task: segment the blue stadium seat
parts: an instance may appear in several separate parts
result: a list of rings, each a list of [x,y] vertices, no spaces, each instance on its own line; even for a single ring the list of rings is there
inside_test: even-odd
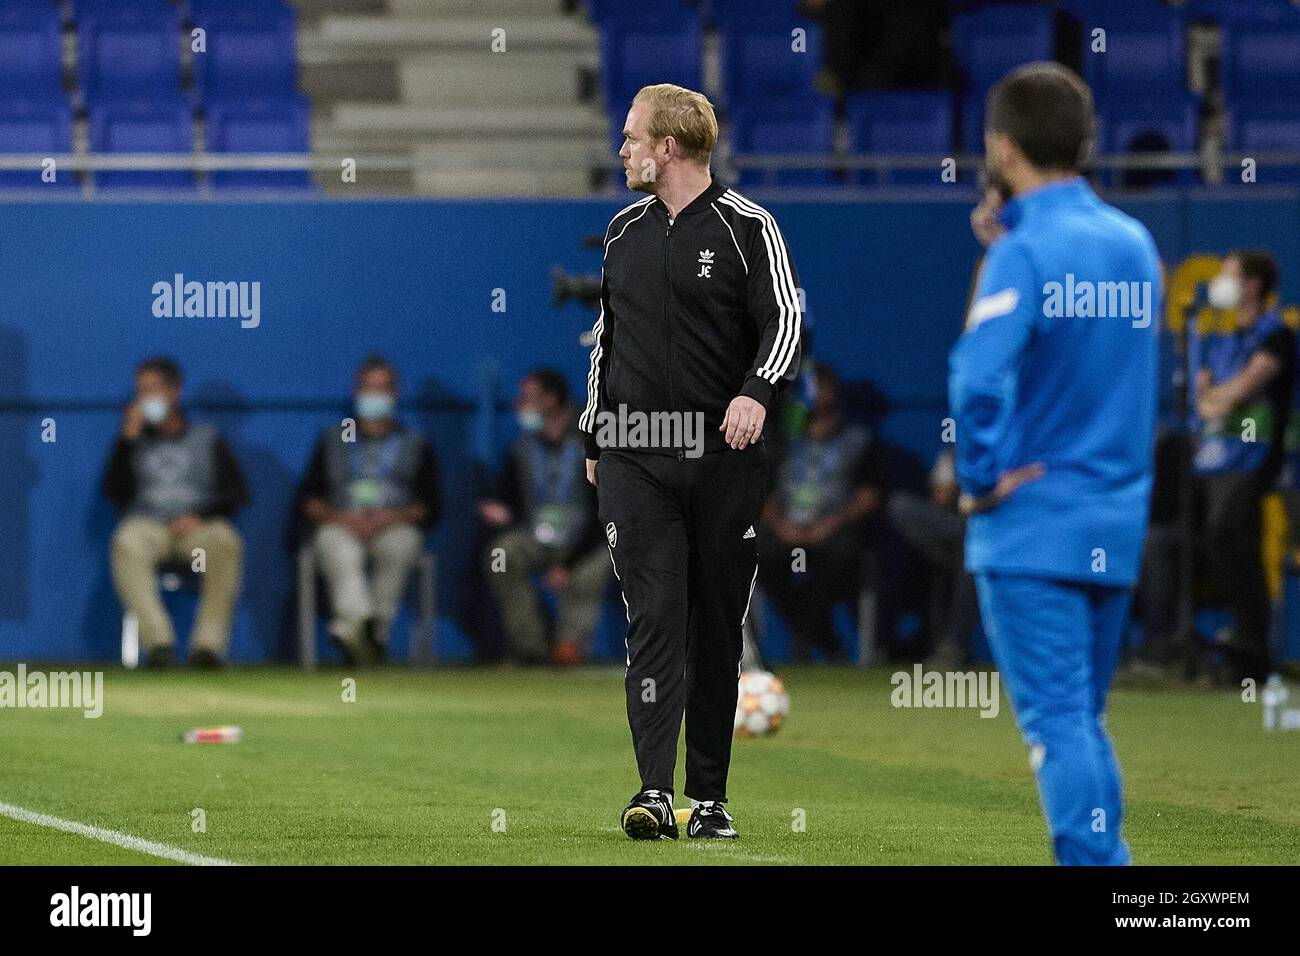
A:
[[[790,97],[806,98],[813,93],[813,82],[822,65],[822,48],[820,27],[792,18],[788,23],[750,22],[724,26],[721,32],[723,72],[728,105],[742,109]],[[793,48],[792,30],[797,26],[806,30],[806,47],[797,53]]]
[[[1276,19],[1288,16],[1298,8],[1292,0],[1190,0],[1187,4],[1187,14],[1191,19],[1212,21],[1221,23],[1231,20],[1245,20],[1256,21]]]
[[[1279,102],[1263,106],[1241,107],[1231,111],[1225,116],[1229,149],[1246,154],[1272,152],[1300,153],[1300,108],[1293,102],[1286,104]],[[1300,185],[1300,166],[1267,166],[1260,164],[1257,169],[1257,182],[1261,185]],[[1240,170],[1229,167],[1226,179],[1227,184],[1240,183]]]
[[[1026,62],[1050,60],[1054,54],[1055,32],[1054,12],[1050,7],[997,4],[954,16],[952,28],[953,47],[969,88],[977,92],[985,92],[1013,68]]]
[[[953,153],[954,116],[952,94],[947,91],[899,91],[861,93],[850,96],[846,104],[851,148],[854,153],[881,154],[926,153],[947,156]],[[865,185],[939,185],[941,171],[937,162],[932,169],[891,172],[886,179],[874,171],[860,171],[853,177],[855,182]]]
[[[788,22],[792,30],[794,26],[806,25],[807,21],[800,18],[797,11],[798,3],[794,0],[706,0],[702,5],[707,20],[720,26],[736,25],[766,21]]]
[[[243,99],[248,97],[269,98],[295,95],[297,70],[297,18],[292,9],[272,0],[237,0],[221,4],[206,3],[195,6],[192,22],[206,31],[206,54],[194,56],[194,90],[199,103],[210,104],[220,100]]]
[[[959,99],[960,114],[961,146],[962,152],[977,153],[984,151],[983,129],[986,92],[964,92]]]
[[[1222,84],[1228,108],[1256,104],[1263,100],[1294,100],[1300,81],[1300,11],[1292,9],[1275,20],[1235,20],[1224,23],[1221,70]]]
[[[1140,13],[1127,7],[1124,12],[1087,21],[1085,27],[1102,26],[1106,31],[1106,52],[1093,52],[1086,34],[1084,44],[1084,75],[1096,97],[1118,103],[1124,98],[1166,96],[1176,96],[1186,89],[1186,19],[1180,11],[1160,10]]]
[[[79,22],[83,17],[91,16],[100,18],[118,16],[124,18],[133,18],[145,13],[152,13],[174,9],[173,5],[166,0],[72,0],[69,4],[74,22]]]
[[[1140,100],[1124,97],[1111,101],[1103,99],[1097,102],[1098,123],[1097,144],[1099,152],[1116,154],[1173,151],[1188,153],[1196,151],[1198,118],[1200,102],[1194,95],[1184,93],[1171,99],[1154,99]],[[1098,182],[1103,186],[1137,188],[1177,184],[1185,185],[1195,183],[1199,177],[1195,169],[1173,171],[1149,170],[1098,170]]]
[[[1025,63],[1052,59],[1055,45],[1055,10],[1041,5],[1025,6],[1003,3],[980,8],[953,16],[952,41],[957,60],[963,74],[965,89],[962,99],[963,150],[980,151],[983,147],[982,135],[984,103],[988,90],[1002,77],[1016,67]]]
[[[170,102],[179,95],[179,17],[171,6],[157,7],[150,3],[141,6],[105,5],[99,0],[84,7],[78,20],[79,72],[82,94],[88,104],[117,100],[142,99]]]
[[[293,97],[274,100],[233,102],[216,104],[209,108],[206,125],[206,143],[209,153],[309,153],[309,107],[305,97]],[[213,171],[210,175],[213,188],[231,190],[309,190],[313,188],[311,176],[307,170],[269,170],[265,171]]]
[[[628,0],[586,0],[586,7],[593,22],[602,28],[609,25],[632,25],[652,23],[667,24],[681,23],[698,19],[702,7],[697,0],[656,0],[652,3],[635,3]]]
[[[701,88],[701,31],[698,21],[690,21],[682,24],[660,25],[652,23],[618,24],[602,28],[600,42],[602,84],[607,106],[613,117],[625,112],[633,96],[644,85],[664,82],[675,83],[693,89]]]
[[[48,156],[72,153],[73,146],[72,111],[65,97],[59,100],[48,100],[44,102],[0,103],[0,153],[27,154]],[[76,174],[70,171],[58,170],[55,183],[42,182],[41,169],[29,170],[0,170],[0,189],[17,189],[69,190],[77,187]]]
[[[193,118],[188,104],[178,99],[170,103],[142,101],[111,103],[91,107],[89,114],[90,144],[92,152],[107,153],[147,153],[190,154],[193,148]],[[195,176],[189,171],[155,170],[105,171],[96,174],[95,182],[98,189],[182,190],[195,188]]]
[[[1108,27],[1117,20],[1131,16],[1141,19],[1167,12],[1172,9],[1162,0],[1058,0],[1058,5],[1061,11],[1072,16],[1088,27],[1096,26]]]
[[[57,9],[42,0],[12,0],[0,6],[0,98],[9,101],[22,100],[39,101],[59,99],[62,95],[61,83],[62,67],[61,23]]]
[[[284,0],[178,0],[177,4],[189,21],[200,24],[214,16],[233,11],[250,10],[272,13],[285,11],[293,12],[294,8]]]
[[[834,126],[833,103],[823,99],[809,99],[799,103],[789,102],[777,108],[765,107],[733,112],[731,119],[731,144],[733,154],[828,154],[834,152]],[[820,187],[833,185],[836,181],[832,170],[741,170],[740,186]]]

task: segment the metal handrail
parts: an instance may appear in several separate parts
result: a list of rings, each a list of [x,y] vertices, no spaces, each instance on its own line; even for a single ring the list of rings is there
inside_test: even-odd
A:
[[[416,171],[435,168],[426,157],[405,153],[338,155],[314,153],[125,153],[24,154],[0,153],[0,170],[39,170],[46,161],[53,160],[58,168],[85,171],[156,170],[186,171],[339,170],[345,161],[354,161],[360,169],[391,171]],[[981,154],[897,154],[807,153],[770,154],[739,153],[726,160],[736,169],[808,170],[841,169],[850,170],[931,169],[950,159],[960,168],[977,168],[984,162]],[[1172,170],[1203,168],[1207,163],[1232,167],[1249,158],[1261,166],[1300,165],[1300,151],[1272,151],[1254,153],[1221,153],[1208,160],[1205,154],[1180,152],[1099,155],[1091,161],[1091,167],[1111,169]]]
[[[417,158],[406,154],[339,156],[297,153],[253,153],[247,154],[225,153],[138,153],[12,154],[0,153],[0,170],[40,170],[47,161],[54,160],[57,169],[81,171],[248,171],[283,170],[339,170],[345,161],[353,161],[368,170],[405,171],[421,168]]]
[[[984,162],[983,154],[763,154],[741,153],[730,157],[730,164],[739,169],[802,170],[836,169],[886,171],[890,169],[937,169],[945,160],[954,160],[958,168],[979,168]],[[1151,170],[1201,169],[1207,165],[1238,166],[1243,160],[1252,159],[1260,166],[1277,166],[1300,165],[1300,151],[1268,151],[1249,153],[1216,153],[1209,159],[1205,153],[1173,152],[1108,154],[1092,157],[1089,168]]]
[[[311,171],[341,176],[351,162],[357,175],[380,172],[417,173],[441,169],[426,153],[380,153],[348,155],[320,153],[194,153],[146,153],[0,154],[0,171],[41,171],[53,159],[56,172],[169,171],[208,173],[231,171]],[[970,174],[982,167],[985,158],[979,154],[872,154],[828,153],[762,154],[742,153],[718,158],[718,165],[727,176],[744,171],[766,172],[769,186],[777,187],[776,173],[789,170],[847,172],[868,171],[880,175],[880,187],[892,187],[891,174],[911,170],[933,171],[937,180],[945,162],[953,163],[968,188],[972,181]],[[1260,168],[1300,166],[1300,151],[1270,151],[1251,154],[1208,150],[1197,153],[1177,152],[1100,155],[1090,161],[1088,169],[1114,171],[1200,171],[1202,180],[1210,186],[1233,180],[1243,160],[1250,159]],[[82,198],[95,198],[99,185],[91,175],[75,184]],[[196,183],[199,197],[211,195],[214,186],[204,177]],[[39,194],[47,184],[33,182],[28,193]],[[611,156],[607,168],[617,170],[620,163]],[[592,157],[593,168],[602,166],[599,157]],[[12,190],[5,193],[17,196],[22,190]]]

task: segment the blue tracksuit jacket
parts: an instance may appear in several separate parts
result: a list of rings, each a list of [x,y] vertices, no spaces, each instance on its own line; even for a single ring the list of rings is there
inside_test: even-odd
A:
[[[950,356],[950,407],[956,422],[957,475],[963,490],[978,497],[991,491],[1002,471],[1040,461],[1047,468],[1044,477],[1019,489],[993,511],[971,517],[966,536],[967,568],[1098,584],[1127,585],[1136,580],[1149,505],[1157,392],[1157,336],[1160,320],[1160,267],[1154,241],[1141,223],[1102,202],[1081,178],[1054,183],[1011,200],[1001,215],[1010,232],[988,249],[964,331]]]

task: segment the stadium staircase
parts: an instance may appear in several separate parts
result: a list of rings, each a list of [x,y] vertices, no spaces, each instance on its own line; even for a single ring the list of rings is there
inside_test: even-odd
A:
[[[566,14],[557,0],[298,0],[301,82],[314,104],[313,145],[318,152],[346,156],[369,153],[406,154],[417,160],[416,170],[365,174],[367,187],[439,195],[577,195],[589,193],[609,164],[606,116],[593,94],[598,34],[580,11]],[[492,52],[493,37],[504,38],[505,52]],[[321,177],[328,191],[341,188]]]

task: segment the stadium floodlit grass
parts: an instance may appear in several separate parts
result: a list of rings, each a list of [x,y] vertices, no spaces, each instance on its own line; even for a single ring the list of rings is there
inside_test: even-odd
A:
[[[792,699],[791,719],[776,737],[735,741],[730,803],[743,834],[740,842],[633,843],[617,827],[618,813],[636,787],[618,669],[555,672],[496,669],[409,670],[393,667],[357,674],[356,703],[343,702],[342,671],[303,673],[282,668],[236,669],[219,674],[107,672],[103,717],[91,720],[69,710],[1,710],[0,802],[245,864],[1047,864],[1051,860],[1025,753],[1005,702],[997,718],[981,720],[976,710],[896,709],[890,705],[890,669],[782,668]],[[1300,846],[1300,803],[1293,798],[1300,769],[1300,733],[1264,733],[1259,707],[1230,692],[1168,687],[1118,688],[1109,721],[1126,775],[1129,838],[1135,862],[1158,864],[1294,864]],[[0,816],[0,864],[154,864],[165,860]],[[177,735],[192,726],[241,725],[245,741],[232,745],[185,745]],[[192,809],[205,810],[207,833],[192,832]]]

